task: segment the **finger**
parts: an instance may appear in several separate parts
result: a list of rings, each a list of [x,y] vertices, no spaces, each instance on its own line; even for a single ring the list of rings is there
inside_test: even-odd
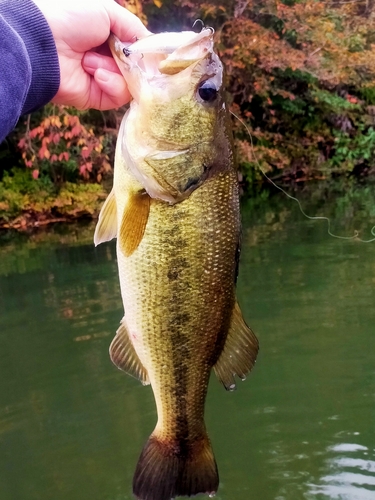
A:
[[[110,18],[110,30],[122,41],[134,41],[139,38],[142,38],[151,34],[151,33],[143,24],[140,19],[126,9],[122,7],[115,2],[111,1],[108,6],[108,11]]]
[[[96,70],[100,69],[104,69],[111,72],[120,74],[120,71],[116,63],[112,57],[108,56],[104,56],[95,52],[90,51],[85,53],[82,62],[82,66],[85,71],[91,75],[94,75]]]
[[[94,78],[102,94],[101,96],[100,103],[95,103],[97,108],[103,110],[119,107],[129,102],[131,98],[130,94],[124,79],[121,75],[112,72],[102,68],[100,68],[95,71]]]

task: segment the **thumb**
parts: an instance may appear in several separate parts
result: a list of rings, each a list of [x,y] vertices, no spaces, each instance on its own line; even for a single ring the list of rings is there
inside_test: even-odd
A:
[[[99,67],[94,74],[94,78],[99,88],[102,92],[102,95],[100,109],[108,109],[121,106],[127,103],[132,99],[125,81],[122,75]]]

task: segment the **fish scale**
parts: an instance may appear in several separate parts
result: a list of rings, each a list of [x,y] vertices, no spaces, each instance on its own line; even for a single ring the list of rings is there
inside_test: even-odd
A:
[[[238,206],[236,211],[228,208],[227,204],[217,204],[217,200],[225,196],[221,191],[225,190],[228,198],[233,198],[233,173],[212,179],[182,203],[172,206],[156,201],[151,203],[148,224],[143,238],[137,250],[129,258],[119,257],[120,275],[125,276],[122,287],[123,300],[127,307],[125,311],[125,322],[130,325],[128,330],[137,332],[137,352],[143,365],[147,366],[157,405],[159,418],[165,425],[174,426],[169,415],[176,415],[180,402],[172,397],[168,385],[180,388],[185,375],[193,382],[181,392],[193,403],[196,388],[206,391],[209,373],[219,354],[224,340],[219,338],[223,330],[222,324],[230,317],[234,302],[234,276],[233,265],[240,228]],[[193,420],[200,422],[203,418],[203,407],[194,403],[188,406]],[[219,238],[213,238],[212,234],[220,224],[222,230]],[[196,363],[206,365],[203,374],[196,370]],[[172,280],[167,276],[172,272],[176,273],[179,279]],[[186,351],[193,362],[184,367],[187,358]],[[173,225],[176,219],[184,221],[182,225]],[[169,220],[175,230],[171,235]],[[174,242],[185,242],[182,248]],[[210,224],[205,223],[209,213]],[[181,350],[185,344],[189,344],[186,350]],[[212,312],[212,302],[216,308]]]
[[[234,172],[226,172],[212,178],[181,203],[172,206],[152,199],[145,234],[136,251],[127,259],[118,251],[120,275],[126,279],[121,280],[125,314],[124,320],[137,335],[135,347],[142,364],[147,367],[158,410],[158,422],[153,434],[173,449],[181,441],[188,448],[205,433],[204,418],[204,406],[210,372],[222,350],[235,298],[235,273],[234,266],[240,230],[238,190]]]

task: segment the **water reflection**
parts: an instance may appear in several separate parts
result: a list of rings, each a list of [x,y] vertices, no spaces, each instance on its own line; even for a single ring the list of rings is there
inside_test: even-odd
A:
[[[370,450],[365,446],[354,443],[341,443],[327,448],[326,472],[319,480],[317,484],[309,484],[309,492],[306,498],[321,498],[347,500],[373,500],[375,497],[375,455],[374,450]]]
[[[374,325],[375,283],[374,246],[328,239],[325,229],[301,218],[287,202],[277,206],[244,207],[243,247],[238,288],[239,301],[247,319],[259,336],[262,348],[253,374],[229,395],[213,377],[207,401],[207,423],[220,471],[220,489],[216,500],[350,500],[375,498],[375,350]],[[67,232],[46,237],[34,237],[0,241],[0,500],[130,500],[132,474],[140,451],[156,420],[152,391],[118,371],[109,361],[108,348],[122,315],[114,244],[92,247],[92,228],[86,232],[74,228],[71,242]]]

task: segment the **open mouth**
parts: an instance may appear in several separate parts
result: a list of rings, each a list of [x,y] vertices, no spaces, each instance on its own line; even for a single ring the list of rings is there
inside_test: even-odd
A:
[[[153,35],[140,39],[133,43],[122,43],[112,33],[109,39],[109,44],[112,52],[118,63],[121,62],[129,72],[137,66],[148,78],[162,74],[176,74],[202,59],[213,50],[213,30],[210,28],[205,28],[199,33],[190,31],[163,33]]]

